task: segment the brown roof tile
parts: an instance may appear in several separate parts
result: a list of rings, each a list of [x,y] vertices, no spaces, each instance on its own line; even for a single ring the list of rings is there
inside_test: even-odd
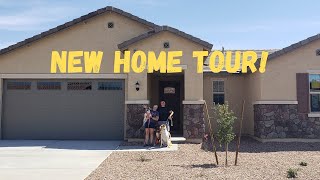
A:
[[[184,32],[180,31],[177,29],[167,26],[159,26],[154,29],[140,35],[128,40],[118,44],[118,48],[122,50],[126,48],[132,44],[150,37],[154,35],[164,31],[168,31],[182,37],[199,44],[206,48],[207,50],[211,50],[213,45],[210,43],[206,41],[202,40]]]

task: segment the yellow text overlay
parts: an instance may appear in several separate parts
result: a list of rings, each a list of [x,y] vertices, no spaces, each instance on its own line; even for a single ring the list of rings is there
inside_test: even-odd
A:
[[[158,53],[151,51],[146,52],[138,50],[134,52],[126,51],[115,51],[114,58],[114,73],[139,73],[146,72],[151,73],[155,72],[166,73],[177,73],[182,72],[181,61],[183,61],[183,51],[162,51]],[[210,55],[208,51],[194,51],[192,55],[197,65],[197,73],[203,73],[204,64],[208,65],[210,70],[214,73],[218,73],[222,71],[225,71],[229,73],[235,73],[239,72],[246,73],[250,71],[253,73],[257,71],[257,65],[260,73],[266,72],[266,66],[268,55],[268,51],[263,51],[258,59],[256,51],[242,51],[244,52],[236,51],[237,52],[228,51],[224,52],[220,51],[213,51]],[[51,73],[99,73],[103,57],[103,51],[60,51],[62,52],[52,51],[51,60]],[[193,63],[192,61],[187,63]]]

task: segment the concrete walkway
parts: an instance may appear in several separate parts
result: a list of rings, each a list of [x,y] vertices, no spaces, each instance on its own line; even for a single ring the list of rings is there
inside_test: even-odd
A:
[[[48,180],[53,179],[59,179],[78,180],[86,178],[94,169],[98,167],[100,163],[108,157],[114,150],[118,148],[120,141],[19,141],[21,140],[11,141],[2,140],[0,143],[0,177],[7,180],[14,179],[30,179],[35,180],[40,179],[44,179]]]
[[[177,151],[178,149],[178,143],[182,143],[186,141],[187,140],[183,137],[172,137],[171,140],[173,144],[172,145],[170,148],[164,147],[160,148],[159,145],[158,145],[154,147],[144,147],[141,145],[127,145],[119,146],[116,151],[140,151],[144,152],[153,151]],[[137,140],[133,142],[140,142],[141,144],[143,143],[143,139],[135,139]]]
[[[173,145],[169,148],[168,147],[164,147],[160,148],[158,145],[154,147],[143,147],[142,145],[128,146],[119,146],[117,150],[115,151],[139,151],[143,152],[146,151],[144,152],[153,151],[177,151],[178,149],[178,144],[171,144]]]

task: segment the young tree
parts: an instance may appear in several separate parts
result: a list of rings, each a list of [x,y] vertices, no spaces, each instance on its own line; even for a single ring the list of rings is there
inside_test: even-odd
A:
[[[233,131],[233,125],[235,120],[237,119],[233,112],[234,111],[229,110],[229,108],[228,104],[225,104],[221,105],[215,105],[214,109],[215,113],[215,117],[217,121],[218,130],[217,134],[217,138],[220,144],[220,147],[223,143],[225,146],[225,150],[226,154],[225,161],[225,166],[229,165],[228,164],[228,146],[231,141],[235,138],[235,135]]]

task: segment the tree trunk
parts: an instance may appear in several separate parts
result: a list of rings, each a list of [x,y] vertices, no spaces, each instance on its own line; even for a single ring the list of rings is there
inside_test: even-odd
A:
[[[225,146],[226,155],[225,160],[225,165],[227,168],[228,164],[228,143],[226,143]]]

